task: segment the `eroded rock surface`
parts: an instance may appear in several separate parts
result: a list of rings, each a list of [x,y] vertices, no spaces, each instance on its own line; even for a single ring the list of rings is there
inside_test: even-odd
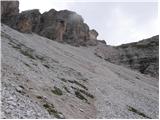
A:
[[[1,1],[1,21],[6,24],[14,28],[16,28],[16,25],[17,17],[19,13],[19,1]]]
[[[138,42],[121,45],[116,47],[110,46],[99,45],[95,51],[95,54],[100,57],[106,60],[107,61],[117,64],[126,66],[126,67],[137,70],[142,73],[144,74],[148,74],[154,77],[158,78],[159,72],[158,73],[159,69],[159,37],[158,35]]]
[[[38,9],[36,9],[32,10],[24,11],[19,14],[17,20],[18,18],[18,22],[16,23],[17,27],[17,31],[18,30],[22,32],[30,32],[35,31],[36,33],[39,29],[39,26],[40,22],[41,14]]]

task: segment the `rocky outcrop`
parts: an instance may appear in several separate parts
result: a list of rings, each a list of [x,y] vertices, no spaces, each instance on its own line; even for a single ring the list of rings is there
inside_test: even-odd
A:
[[[98,32],[97,31],[93,29],[94,30],[90,30],[89,33],[90,39],[92,39],[96,40],[98,35]]]
[[[56,41],[63,42],[76,46],[98,45],[97,39],[98,33],[94,30],[90,30],[87,24],[86,24],[81,16],[74,12],[66,10],[57,11],[53,9],[49,10],[49,11],[42,14],[40,13],[38,9],[31,10],[25,11],[19,14],[19,2],[17,1],[12,1],[14,2],[7,1],[9,2],[4,2],[2,5],[2,22],[19,31],[28,33],[30,32],[34,32],[40,35]],[[10,16],[15,16],[11,18],[10,20]],[[5,9],[8,8],[9,6],[9,9]]]
[[[17,1],[1,1],[1,14],[2,18],[14,16],[18,14],[19,12],[19,7],[18,9],[19,5],[19,2]]]
[[[79,15],[74,12],[66,10],[57,11],[53,9],[51,9],[51,10],[42,14],[41,21],[41,28],[39,32],[40,34],[41,35],[51,39],[55,39],[55,40],[68,43],[74,45],[78,46],[79,45],[86,45],[86,41],[90,40],[89,39],[89,29],[88,25],[83,22],[83,18]]]
[[[89,42],[88,40],[87,44],[93,46],[98,44],[97,38],[98,34],[98,32],[97,31],[93,29],[94,30],[90,30],[89,33]]]
[[[17,20],[17,16],[19,13],[19,1],[1,1],[1,21],[6,24],[14,28],[15,28],[15,23]]]
[[[23,11],[23,12],[19,14],[17,20],[18,18],[17,24],[16,22],[17,28],[18,30],[22,32],[33,32],[31,31],[36,32],[39,30],[39,27],[41,15],[38,9],[34,9],[34,10]]]
[[[105,46],[99,45],[94,53],[98,56],[106,60],[107,61],[117,64],[126,66],[126,67],[137,70],[142,73],[144,74],[148,74],[154,77],[158,78],[159,72],[159,37],[158,35],[141,41],[127,44],[121,45],[116,47],[110,46]]]
[[[65,32],[66,28],[66,21],[63,17],[62,15],[62,17],[58,17],[57,13],[58,15],[58,12],[56,10],[52,9],[51,10],[42,14],[41,17],[40,28],[38,32],[37,33],[41,35],[50,39],[52,39],[58,41],[63,42],[63,36]]]

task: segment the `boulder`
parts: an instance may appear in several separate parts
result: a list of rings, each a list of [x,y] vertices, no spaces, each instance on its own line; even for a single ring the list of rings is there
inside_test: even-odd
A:
[[[39,28],[41,15],[38,9],[34,9],[32,10],[24,11],[18,15],[18,20],[16,24],[17,25],[17,29],[22,32],[33,32],[31,31],[35,32],[39,31]]]

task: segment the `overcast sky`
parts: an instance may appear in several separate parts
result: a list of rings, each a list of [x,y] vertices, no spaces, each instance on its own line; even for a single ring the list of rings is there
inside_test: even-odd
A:
[[[30,9],[40,9],[41,14],[42,13],[49,10],[53,8],[57,10],[61,10],[66,9],[77,12],[79,14],[83,17],[85,22],[89,25],[90,29],[95,29],[99,34],[98,39],[103,40],[104,40],[110,45],[118,45],[135,41],[139,41],[139,40],[153,36],[158,34],[158,3],[154,0],[144,0],[148,2],[146,2],[137,0],[137,2],[127,2],[127,0],[122,2],[114,2],[118,0],[112,0],[112,2],[107,2],[103,0],[96,1],[90,0],[86,0],[89,2],[83,2],[79,0],[46,0],[19,0],[20,2],[20,11],[22,11]]]

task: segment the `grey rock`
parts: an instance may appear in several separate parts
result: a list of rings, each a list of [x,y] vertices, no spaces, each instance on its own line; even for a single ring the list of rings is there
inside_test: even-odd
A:
[[[138,42],[137,42],[126,44],[114,47],[113,46],[109,46],[99,45],[95,51],[95,54],[100,57],[108,61],[116,64],[123,65],[126,67],[136,70],[144,74],[148,74],[154,77],[158,78],[159,72],[158,73],[159,67],[158,69],[159,63],[159,37],[158,35]]]
[[[22,32],[30,32],[35,31],[36,33],[39,29],[41,15],[38,9],[34,9],[32,10],[24,11],[19,14],[18,16],[18,20],[16,24],[17,25],[17,29]]]
[[[12,27],[12,28],[16,28],[16,25],[17,17],[19,13],[19,1],[1,1],[1,22],[2,22]]]
[[[97,45],[98,44],[97,35],[98,37],[98,32],[97,31],[93,29],[94,30],[90,30],[89,33],[89,41],[87,43],[88,45],[93,46]]]
[[[70,45],[79,46],[84,46],[93,45],[91,46],[97,45],[97,38],[98,34],[97,31],[93,30],[89,30],[89,26],[85,23],[84,22],[83,17],[72,11],[66,10],[57,11],[53,9],[50,10],[41,14],[38,9],[24,11],[19,14],[19,2],[17,1],[8,1],[6,2],[2,2],[2,22],[17,30],[21,32],[29,33],[33,32],[53,40],[70,44]]]
[[[4,17],[8,17],[18,15],[19,11],[19,1],[1,1],[1,11],[2,21]]]
[[[57,11],[53,9],[51,9],[51,10],[42,14],[41,20],[41,24],[40,35],[44,36],[51,39],[63,42],[68,43],[72,45],[86,45],[86,41],[89,40],[89,29],[88,25],[83,22],[83,18],[79,15],[74,12],[66,10]]]

